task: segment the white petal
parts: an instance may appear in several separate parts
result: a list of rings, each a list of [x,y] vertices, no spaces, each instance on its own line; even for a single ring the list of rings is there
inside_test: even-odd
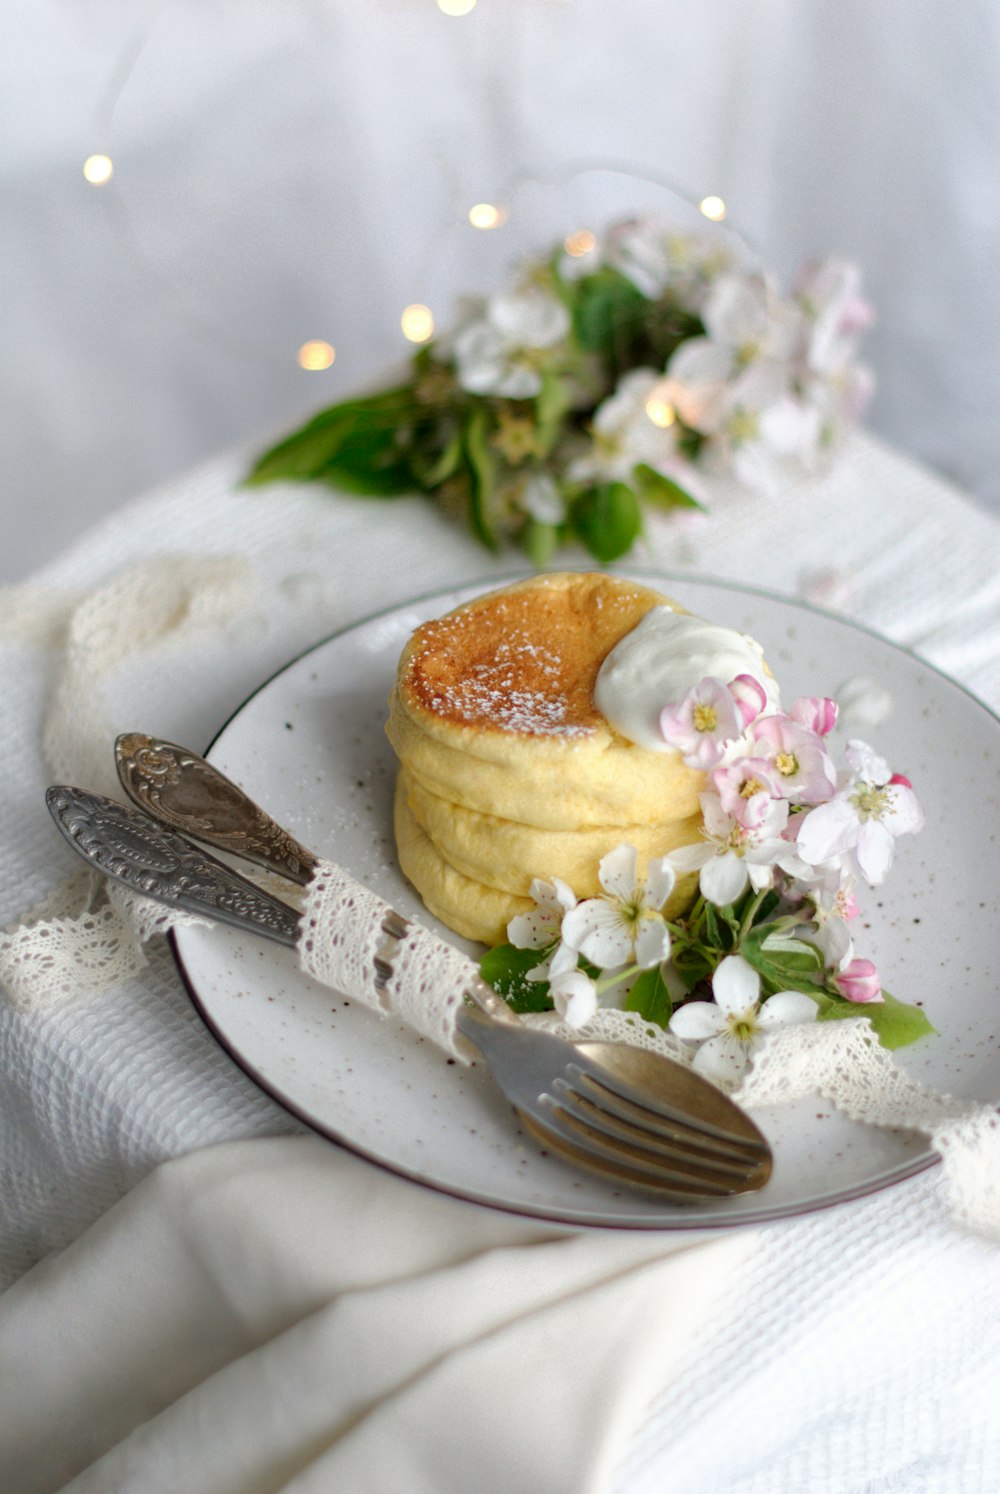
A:
[[[702,867],[700,879],[700,890],[707,900],[719,906],[724,906],[735,901],[747,887],[748,873],[744,861],[733,853],[712,856]]]
[[[635,848],[624,843],[607,854],[600,861],[598,875],[600,883],[611,896],[624,900],[632,900],[636,893],[637,852]]]
[[[565,915],[562,932],[564,941],[602,969],[610,969],[629,962],[632,952],[632,941],[617,909],[602,899],[588,899]]]
[[[565,943],[561,942],[549,961],[549,979],[555,979],[576,968],[577,964],[577,951]]]
[[[891,866],[895,842],[891,833],[881,822],[873,819],[861,824],[855,853],[859,867],[869,886],[878,886],[883,882]]]
[[[668,858],[664,857],[653,860],[648,865],[642,899],[643,905],[659,911],[666,902],[673,890],[676,882],[676,873]]]
[[[846,798],[839,796],[808,811],[803,818],[796,837],[796,847],[801,858],[811,864],[816,865],[844,852],[856,843],[860,827],[856,812]]]
[[[507,933],[510,943],[519,949],[542,949],[552,942],[558,935],[557,921],[546,911],[536,908],[526,913],[515,915],[507,925]]]
[[[870,746],[860,739],[850,739],[847,744],[845,756],[859,779],[881,786],[886,784],[891,776],[891,769],[887,761],[873,750]]]
[[[739,1015],[756,1006],[760,992],[760,980],[758,974],[742,956],[732,954],[721,961],[712,979],[712,990],[720,1009],[728,1016]]]
[[[761,1028],[772,1029],[780,1026],[797,1025],[815,1021],[818,1015],[817,1003],[804,993],[792,991],[777,992],[763,1003],[758,1019]]]
[[[595,985],[583,971],[567,972],[552,984],[551,991],[555,1008],[571,1027],[581,1027],[594,1013],[597,1007],[597,994]]]
[[[700,869],[710,859],[715,855],[714,847],[705,840],[691,845],[679,847],[670,853],[668,858],[674,870],[682,875]]]
[[[702,320],[712,338],[735,349],[760,340],[765,330],[767,321],[766,304],[759,285],[735,275],[724,275],[719,277],[706,299],[702,314]]]
[[[904,785],[894,784],[889,789],[889,808],[881,817],[881,821],[894,837],[906,833],[915,833],[924,826],[924,814],[914,791]]]
[[[665,924],[660,918],[644,918],[641,923],[635,941],[635,961],[642,969],[648,969],[663,962],[669,956],[671,945],[670,933]]]
[[[541,391],[542,381],[537,372],[532,369],[514,364],[507,364],[492,388],[482,392],[492,392],[511,399],[526,399],[535,397]],[[463,387],[470,388],[467,382]]]
[[[705,1042],[697,1051],[691,1066],[705,1077],[725,1088],[732,1087],[745,1073],[750,1061],[750,1047],[727,1033]]]
[[[696,1001],[683,1003],[673,1012],[668,1025],[670,1031],[683,1039],[700,1041],[715,1036],[725,1030],[725,1016],[714,1002]]]

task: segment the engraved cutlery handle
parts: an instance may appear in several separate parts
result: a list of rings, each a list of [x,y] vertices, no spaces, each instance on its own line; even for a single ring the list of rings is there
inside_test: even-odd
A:
[[[156,824],[146,814],[112,800],[67,786],[53,786],[46,792],[46,802],[54,820],[71,846],[95,868],[135,893],[189,913],[204,916],[293,948],[297,945],[301,919],[297,911],[175,833]]]
[[[306,885],[316,870],[317,859],[231,781],[198,754],[171,742],[135,732],[119,736],[115,745],[116,766],[121,784],[131,800],[158,820],[181,833],[275,871],[301,885]]]

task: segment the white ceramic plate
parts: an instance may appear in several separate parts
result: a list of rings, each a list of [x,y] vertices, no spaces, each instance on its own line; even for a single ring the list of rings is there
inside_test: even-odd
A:
[[[693,1206],[670,1206],[594,1180],[539,1153],[480,1066],[466,1070],[392,1020],[383,1021],[299,973],[291,952],[217,928],[183,928],[175,934],[175,954],[197,1007],[219,1041],[263,1088],[317,1131],[400,1174],[463,1198],[552,1221],[602,1226],[672,1229],[722,1227],[793,1215],[868,1193],[909,1177],[935,1161],[921,1137],[857,1126],[816,1099],[756,1114],[776,1154],[773,1178],[761,1193]],[[726,584],[631,572],[663,588],[693,611],[758,638],[789,702],[802,693],[834,695],[850,676],[872,676],[889,686],[895,704],[890,718],[869,736],[897,769],[911,777],[927,813],[923,834],[901,842],[887,887],[867,892],[856,940],[860,952],[876,960],[886,985],[901,999],[922,1001],[940,1034],[904,1051],[903,1062],[916,1078],[961,1096],[1000,1098],[1000,950],[994,924],[998,885],[1000,721],[956,684],[877,636],[809,608]],[[424,598],[359,622],[293,661],[259,689],[221,730],[208,755],[307,845],[342,864],[405,913],[432,922],[396,866],[390,820],[394,761],[382,727],[398,654],[415,625],[498,583],[494,581]]]

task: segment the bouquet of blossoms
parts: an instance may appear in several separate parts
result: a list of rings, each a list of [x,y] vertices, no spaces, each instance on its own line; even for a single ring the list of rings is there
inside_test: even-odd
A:
[[[803,268],[790,298],[781,295],[772,277],[738,262],[718,244],[643,221],[619,224],[600,238],[589,232],[572,233],[549,257],[526,264],[510,289],[470,306],[456,332],[417,351],[410,378],[399,387],[327,408],[259,459],[247,481],[316,480],[350,492],[384,497],[423,490],[492,549],[513,540],[541,567],[562,543],[579,542],[601,562],[624,556],[642,531],[644,504],[663,509],[702,506],[709,474],[725,474],[763,490],[819,468],[845,428],[858,419],[872,390],[871,374],[855,360],[859,337],[872,319],[856,266],[833,259]]]
[[[911,784],[862,740],[847,741],[844,766],[838,771],[828,741],[839,711],[834,700],[811,697],[797,700],[788,712],[769,711],[759,682],[747,674],[727,683],[709,676],[661,712],[658,725],[666,744],[682,753],[686,764],[707,771],[701,840],[653,861],[640,885],[635,848],[623,844],[601,859],[599,874],[603,895],[579,901],[563,880],[535,881],[530,889],[535,908],[512,919],[508,943],[488,952],[481,964],[482,976],[519,1011],[555,1010],[573,1027],[587,1022],[601,1002],[633,1011],[697,1045],[693,1067],[724,1083],[737,1079],[768,1032],[783,1024],[866,1015],[885,1047],[902,1046],[933,1030],[921,1008],[897,1001],[883,988],[873,961],[856,954],[850,925],[858,914],[857,887],[881,885],[891,865],[896,837],[919,830],[924,818]],[[696,898],[685,915],[671,919],[663,912],[680,876],[698,878]]]

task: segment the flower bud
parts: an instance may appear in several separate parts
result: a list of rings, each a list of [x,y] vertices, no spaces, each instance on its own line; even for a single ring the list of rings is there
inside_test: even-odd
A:
[[[857,1003],[878,1003],[883,1001],[878,973],[876,967],[870,960],[858,958],[851,960],[846,967],[833,977],[833,983],[838,990],[847,1000]]]
[[[838,716],[838,707],[836,701],[825,697],[804,697],[799,699],[792,705],[789,714],[796,722],[822,737],[828,735],[836,724]]]
[[[896,773],[889,778],[889,784],[902,786],[912,790],[912,782],[904,775]]]
[[[766,694],[758,680],[748,674],[737,675],[729,684],[728,688],[736,704],[742,718],[744,730],[759,715],[766,703]]]

